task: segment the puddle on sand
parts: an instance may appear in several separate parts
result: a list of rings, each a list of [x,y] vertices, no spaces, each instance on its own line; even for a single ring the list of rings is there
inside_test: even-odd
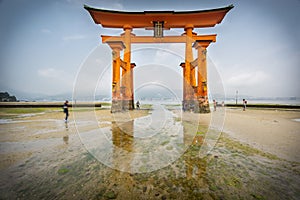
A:
[[[1,144],[0,149],[1,153],[18,152],[30,151],[34,151],[38,149],[42,150],[44,148],[51,147],[55,146],[58,142],[62,140],[59,138],[54,138],[52,139],[43,139],[35,141],[19,142],[1,142]]]
[[[0,119],[0,125],[3,124],[11,123],[12,120],[10,119]]]
[[[184,140],[183,127],[180,122],[176,122],[173,113],[167,110],[162,105],[153,105],[153,109],[151,115],[133,120],[124,121],[123,117],[121,121],[113,121],[109,127],[99,128],[85,132],[79,132],[82,142],[90,153],[102,163],[110,167],[115,169],[132,173],[141,173],[150,172],[167,166],[181,156],[186,149],[185,146],[190,146],[186,142],[190,140]]]
[[[18,115],[19,118],[30,117],[32,117],[38,115],[42,115],[46,113],[44,112],[40,112],[42,113],[34,113],[22,114]]]
[[[22,142],[27,141],[32,139],[30,138],[41,139],[42,138],[46,139],[50,137],[59,137],[57,133],[64,132],[66,128],[65,126],[66,124],[63,120],[49,119],[44,119],[34,120],[28,119],[30,120],[9,120],[8,122],[0,124],[1,128],[0,132],[2,135],[1,134],[1,139],[0,141],[5,142],[7,141],[12,142],[20,140],[22,137]],[[72,126],[73,126],[74,122],[69,122],[68,124]]]

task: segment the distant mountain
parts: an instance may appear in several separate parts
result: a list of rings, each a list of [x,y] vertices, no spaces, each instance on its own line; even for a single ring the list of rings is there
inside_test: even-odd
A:
[[[50,95],[41,93],[27,92],[15,90],[10,90],[9,92],[15,95],[19,101],[63,101],[67,99],[71,99],[72,98],[72,94],[70,93],[54,95]]]
[[[59,101],[72,100],[73,96],[72,92],[66,93],[52,95],[39,93],[26,92],[20,91],[14,91],[14,93],[20,101]],[[78,94],[80,95],[76,95],[76,100],[81,101],[96,101],[111,100],[111,97],[108,95],[95,95],[97,96],[86,94]]]
[[[16,102],[17,100],[18,99],[14,96],[12,96],[7,92],[0,92],[0,102]]]

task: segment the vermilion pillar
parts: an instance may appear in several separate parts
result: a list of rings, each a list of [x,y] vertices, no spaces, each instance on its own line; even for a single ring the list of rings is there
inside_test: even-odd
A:
[[[183,71],[183,102],[185,102],[187,100],[186,95],[186,85],[185,76],[186,72],[185,63],[181,63],[180,66],[182,67]]]
[[[207,50],[203,48],[202,47],[200,54],[202,55],[201,60],[201,68],[200,66],[202,77],[202,92],[203,96],[207,97],[207,65],[206,56]]]
[[[198,83],[197,92],[197,98],[198,96],[200,110],[198,110],[202,113],[210,112],[208,98],[207,79],[207,60],[206,56],[207,52],[206,48],[205,48],[201,46],[199,41],[196,41],[193,46],[197,49],[198,55],[198,60],[197,58],[198,66],[198,76],[197,85]]]
[[[113,68],[112,75],[112,99],[119,99],[120,97],[120,84],[121,86],[120,79],[120,70],[121,64],[120,53],[125,47],[123,43],[124,42],[118,41],[120,42],[108,42],[108,43],[112,50],[112,64]]]
[[[198,96],[207,96],[207,65],[206,56],[207,50],[199,46],[197,49],[198,51],[198,86],[198,90],[197,92]]]
[[[120,79],[120,70],[121,66],[120,51],[124,49],[125,47],[122,41],[115,41],[113,42],[108,42],[108,43],[112,50],[112,64],[113,68],[112,73],[112,104],[111,111],[114,112],[121,111],[122,106],[120,105],[123,104],[119,101],[121,100],[120,89],[121,84]]]
[[[130,64],[131,58],[131,37],[132,27],[128,24],[123,26],[124,32],[125,33],[121,35],[124,37],[125,48],[124,53],[124,59],[123,59],[126,64],[125,69],[126,70],[125,74],[122,74],[122,80],[123,78],[122,84],[123,89],[124,87],[123,109],[129,109],[129,110],[133,109],[134,102],[133,97],[133,92],[132,94],[133,88],[131,88],[133,85],[131,77],[132,70],[131,69],[131,62]]]
[[[120,95],[120,50],[118,49],[113,49],[113,67],[112,84],[112,99],[115,100],[119,99]]]
[[[186,84],[185,85],[186,96],[187,100],[190,100],[192,91],[191,90],[191,66],[190,62],[194,61],[193,60],[192,45],[193,39],[192,41],[193,32],[192,32],[194,27],[192,26],[194,25],[186,25],[185,29],[186,39],[185,57],[185,72],[184,76]]]
[[[193,35],[196,34],[192,32],[194,27],[192,24],[187,24],[185,27],[186,43],[185,52],[185,56],[184,75],[184,91],[183,106],[183,110],[194,110],[195,106],[195,101],[194,92],[193,88],[196,87],[196,83],[195,70],[191,63],[193,60],[192,43],[194,42]]]
[[[130,101],[132,109],[134,109],[134,83],[133,85],[134,81],[133,82],[134,78],[133,75],[133,70],[136,65],[135,63],[131,63],[131,67],[130,78],[130,82],[131,86],[130,84],[131,92],[131,101]]]
[[[194,66],[190,65],[191,69],[191,76],[190,74],[191,78],[190,83],[191,83],[191,87],[193,88],[197,86],[196,81],[196,68]],[[191,50],[191,55],[190,60],[191,58],[190,62],[191,62],[195,59],[193,59],[193,54]],[[194,36],[198,35],[196,33],[192,32],[192,35]],[[191,45],[192,47],[192,43],[195,41],[191,39]]]

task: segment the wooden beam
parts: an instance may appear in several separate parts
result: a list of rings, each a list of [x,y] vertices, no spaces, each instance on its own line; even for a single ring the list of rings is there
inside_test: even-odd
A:
[[[131,43],[185,43],[186,41],[186,35],[178,36],[166,36],[159,38],[155,38],[152,36],[133,36],[132,34],[131,39]],[[212,34],[214,35],[193,35],[192,38],[194,41],[198,41],[201,43],[202,40],[203,42],[202,46],[207,46],[212,42],[216,42],[216,34]],[[124,37],[120,36],[111,36],[101,35],[102,39],[102,43],[117,42],[124,42]]]
[[[126,64],[128,63],[124,62],[121,58],[120,60],[120,64],[121,68],[125,70],[126,71],[127,71],[126,68]]]
[[[97,8],[93,8],[86,5],[84,7],[90,14],[96,24],[101,24],[105,28],[123,28],[124,24],[128,24],[132,26],[132,28],[142,28],[153,27],[153,21],[162,21],[166,22],[164,25],[165,28],[183,28],[186,26],[187,22],[191,24],[196,28],[213,27],[217,24],[221,23],[223,19],[226,15],[234,6],[232,5],[225,7],[207,10],[178,11],[154,11],[134,12],[130,12],[110,10],[106,10]]]
[[[195,59],[195,60],[191,62],[191,64],[193,68],[197,67],[198,63],[198,58]]]
[[[107,43],[111,48],[112,49],[118,48],[119,50],[123,50],[125,47],[124,43],[121,41],[107,41]]]

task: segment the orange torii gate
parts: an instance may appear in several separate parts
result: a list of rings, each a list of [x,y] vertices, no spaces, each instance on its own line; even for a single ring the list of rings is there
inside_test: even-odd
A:
[[[125,31],[119,36],[109,36],[101,35],[103,43],[107,43],[112,50],[112,64],[113,68],[112,77],[112,106],[111,111],[116,112],[134,109],[134,97],[133,70],[136,64],[131,62],[131,44],[136,43],[185,43],[185,61],[179,65],[183,68],[183,110],[191,110],[203,113],[210,112],[209,107],[207,93],[207,69],[206,56],[207,48],[211,42],[216,42],[216,34],[210,35],[198,35],[192,31],[196,28],[214,27],[217,24],[221,23],[226,14],[234,7],[231,5],[227,7],[208,10],[188,11],[182,11],[178,12],[172,11],[156,11],[130,12],[107,10],[89,7],[85,5],[84,7],[90,14],[96,24],[100,24],[105,28],[121,28]],[[137,36],[131,32],[135,28],[144,28],[147,30],[154,30],[154,36]],[[164,36],[163,31],[172,28],[184,28],[184,33],[179,36]],[[198,52],[198,57],[193,60],[193,46]],[[120,57],[120,52],[124,50],[123,60]]]

